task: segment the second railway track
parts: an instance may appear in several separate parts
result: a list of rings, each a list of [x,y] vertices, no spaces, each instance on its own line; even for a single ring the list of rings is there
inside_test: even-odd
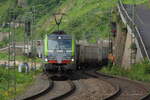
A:
[[[115,92],[117,93],[113,95],[106,99],[104,100],[143,100],[143,98],[143,96],[144,98],[147,93],[148,95],[148,89],[146,89],[144,85],[141,83],[135,81],[129,80],[125,78],[117,77],[110,76],[105,74],[99,73],[97,72],[90,72],[90,74],[92,73],[93,76],[98,76],[96,77],[102,78],[108,81],[109,82],[110,82],[114,85],[118,86],[119,88],[118,92]],[[148,99],[144,99],[145,100],[150,100]]]
[[[58,100],[63,99],[69,96],[75,91],[76,87],[72,81],[71,80],[63,81],[52,81],[50,78],[49,80],[51,84],[49,84],[49,87],[39,93],[36,94],[29,97],[24,98],[23,100]]]
[[[72,77],[73,82],[76,84],[77,88],[75,92],[72,96],[70,96],[64,100],[103,100],[108,97],[114,94],[115,92],[116,94],[116,90],[109,82],[96,78],[98,77],[94,77],[90,75],[88,75],[81,71],[77,71],[79,72],[76,72],[72,75],[69,76]]]

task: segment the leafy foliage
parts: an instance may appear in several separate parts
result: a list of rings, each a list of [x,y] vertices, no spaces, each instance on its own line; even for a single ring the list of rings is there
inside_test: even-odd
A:
[[[147,2],[149,0],[124,0],[124,3],[129,4],[139,4]]]
[[[28,3],[27,7],[23,8],[19,6],[15,6],[15,12],[17,13],[17,18],[23,18],[23,21],[26,17],[22,16],[26,16],[29,17],[26,13],[29,12],[34,12],[35,16],[35,23],[36,23],[34,35],[36,33],[35,39],[36,38],[41,39],[45,34],[50,33],[55,30],[57,29],[57,28],[54,21],[53,14],[54,13],[63,12],[61,13],[66,13],[66,17],[65,15],[64,18],[62,25],[61,23],[61,30],[65,30],[67,33],[75,35],[77,39],[86,39],[90,41],[96,40],[98,38],[107,38],[110,31],[109,22],[110,24],[110,12],[113,7],[117,4],[118,0],[24,0]],[[8,10],[13,7],[14,7],[16,0],[0,0],[0,16],[1,16],[0,20],[0,24],[4,23],[5,22],[7,23],[9,18],[8,17]],[[136,2],[137,4],[147,2],[147,0],[124,0],[124,3],[128,4],[132,4]],[[19,35],[24,33],[23,28],[22,29],[18,28],[17,35],[18,41],[22,41],[23,39],[23,35]],[[30,17],[34,17],[32,16],[34,15],[30,16]]]
[[[0,96],[1,100],[10,100],[13,96],[14,98],[14,94],[11,92],[13,92],[13,88],[12,86],[15,75],[16,77],[16,85],[17,83],[16,87],[17,91],[16,89],[17,94],[21,93],[27,86],[33,82],[33,78],[34,74],[33,73],[27,74],[20,73],[16,71],[15,74],[13,70],[9,69],[9,72],[8,69],[7,69],[2,66],[0,66]],[[8,91],[8,84],[8,82],[10,86],[9,87],[10,87]],[[9,94],[8,92],[9,90]]]
[[[0,48],[5,47],[8,43],[9,42],[8,38],[4,38],[1,42],[0,40]]]
[[[136,80],[150,82],[150,62],[147,60],[145,60],[141,62],[131,66],[131,69],[125,69],[119,66],[106,67],[102,68],[101,72],[107,73],[108,74],[115,75],[124,76],[134,80]]]

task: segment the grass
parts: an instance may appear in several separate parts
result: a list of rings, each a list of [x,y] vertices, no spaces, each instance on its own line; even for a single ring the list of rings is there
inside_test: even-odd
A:
[[[125,4],[141,4],[149,1],[150,0],[123,0]]]
[[[31,62],[32,60],[32,59],[25,56],[23,56],[19,55],[21,56],[16,56],[16,60],[19,61],[27,61]],[[0,53],[0,60],[4,60],[4,61],[8,60],[8,53]],[[42,59],[40,58],[34,58],[33,60],[35,61],[33,62],[40,63],[42,62]]]
[[[7,0],[5,2],[4,0],[1,4],[0,2],[0,22],[4,21],[5,20],[7,19],[5,18],[7,14],[6,12],[9,7],[9,5],[11,1],[9,0],[10,1]]]
[[[0,48],[6,47],[8,43],[8,40],[7,42],[8,38],[5,42],[5,40],[1,41],[0,42]]]
[[[0,60],[7,60],[8,58],[8,54],[6,53],[0,53]]]
[[[15,97],[15,96],[20,94],[24,91],[25,91],[27,87],[33,83],[35,78],[34,78],[37,73],[32,72],[27,74],[25,73],[20,73],[16,71],[14,74],[14,70],[9,69],[11,70],[9,70],[0,66],[0,100],[9,100]],[[15,81],[13,81],[15,77],[16,75],[16,94],[14,93],[14,89],[11,85],[15,84],[13,82]],[[9,83],[10,88],[8,90],[8,81]]]
[[[145,60],[141,62],[131,66],[131,69],[125,69],[119,66],[111,66],[113,67],[108,66],[101,69],[100,71],[111,75],[115,75],[120,76],[127,77],[133,80],[143,81],[146,82],[150,82],[150,62],[147,60]]]
[[[44,34],[49,34],[53,31],[57,29],[57,27],[55,24],[54,18],[53,17],[53,13],[60,12],[62,12],[66,14],[66,16],[64,16],[63,22],[60,27],[61,30],[65,30],[68,34],[73,34],[78,40],[81,39],[86,39],[90,41],[91,42],[95,42],[97,39],[102,38],[107,38],[110,31],[110,25],[109,27],[110,21],[110,11],[114,6],[115,8],[116,2],[118,0],[89,0],[63,0],[59,3],[57,5],[56,0],[54,0],[48,1],[50,0],[42,1],[32,0],[28,0],[29,5],[27,6],[29,7],[24,10],[18,10],[21,11],[26,11],[30,9],[35,3],[36,13],[36,29],[34,33],[32,33],[37,35],[34,35],[34,39],[41,39],[42,36],[44,36]],[[23,41],[24,28],[22,27],[18,27],[16,30],[16,40],[19,41]],[[4,9],[0,11],[2,15],[6,16],[8,15],[4,15],[3,12],[7,12],[9,6],[6,6],[6,8],[2,7]],[[4,3],[4,1],[0,4],[11,3],[11,0],[6,0]],[[20,17],[26,14],[22,13],[20,14],[23,14],[18,16]],[[6,28],[0,30],[7,31],[7,28],[5,29]],[[5,21],[4,18],[3,21]]]
[[[93,42],[100,38],[107,38],[110,31],[111,30],[109,25],[111,20],[110,19],[111,15],[110,14],[111,9],[112,9],[117,6],[116,5],[118,0],[89,0],[91,1],[83,0],[65,0],[59,7],[55,8],[50,11],[50,14],[47,14],[39,20],[39,22],[37,26],[37,30],[36,30],[39,34],[37,35],[41,36],[48,33],[49,34],[57,28],[55,24],[54,20],[51,13],[54,12],[62,12],[66,13],[66,16],[64,16],[63,22],[60,27],[60,29],[65,30],[67,33],[72,34],[77,38],[75,39],[86,39],[92,42]],[[147,2],[149,0],[135,0],[135,3],[134,0],[124,0],[124,3],[128,4],[132,4],[134,3],[139,4]]]
[[[27,0],[28,4],[28,8],[20,8],[16,7],[16,9],[19,13],[18,17],[20,17],[20,18],[25,15],[25,11],[27,11],[31,10],[31,9],[34,4],[36,11],[36,15],[35,13],[36,21],[35,32],[32,34],[37,34],[32,38],[37,39],[42,39],[42,36],[44,36],[44,34],[49,34],[53,31],[57,29],[53,16],[53,13],[60,12],[67,14],[64,18],[60,27],[61,30],[65,30],[68,34],[73,34],[78,40],[81,39],[86,39],[91,42],[95,42],[97,39],[102,38],[107,38],[109,33],[111,29],[109,25],[110,23],[110,16],[111,18],[110,12],[116,5],[118,0],[69,0],[60,0],[62,1],[54,0],[46,0],[42,1],[32,0]],[[14,1],[10,0],[2,0],[1,2],[0,0],[0,5],[2,5],[0,8],[0,16],[2,16],[1,20],[4,21],[6,20],[7,13],[6,13],[9,7],[9,5],[14,3]],[[16,29],[16,37],[17,41],[23,41],[24,28],[20,27]],[[132,4],[134,3],[139,4],[144,3],[149,1],[147,0],[122,0],[127,4]]]
[[[0,60],[8,60],[8,53],[0,53]],[[23,56],[16,56],[16,60],[20,61],[24,61],[22,60],[27,59],[27,57]]]
[[[15,5],[15,0],[0,0],[0,24],[8,20],[8,9],[13,7],[14,3]]]
[[[94,41],[99,38],[104,38],[108,37],[108,33],[110,32],[109,21],[110,23],[110,17],[107,15],[110,13],[110,9],[115,6],[115,0],[113,3],[108,0],[89,0],[91,1],[83,0],[74,0],[76,1],[70,0],[66,0],[62,5],[55,9],[52,10],[58,12],[63,9],[62,13],[63,12],[66,13],[66,16],[64,16],[63,22],[60,27],[60,29],[65,30],[67,33],[72,34],[78,39],[86,39],[92,41]],[[41,24],[40,28],[36,28],[39,33],[40,34],[45,33],[50,33],[55,30],[56,30],[56,26],[53,18],[51,15],[47,15],[41,19],[39,24]],[[50,23],[50,18],[52,20]],[[47,23],[48,21],[49,23]]]

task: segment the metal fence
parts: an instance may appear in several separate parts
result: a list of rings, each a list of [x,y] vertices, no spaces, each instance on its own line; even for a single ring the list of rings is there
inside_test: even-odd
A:
[[[129,5],[124,5],[121,0],[119,0],[118,7],[119,10],[121,14],[122,14],[125,19],[127,23],[125,23],[129,25],[129,26],[132,30],[138,42],[142,55],[144,58],[148,58],[148,60],[150,60],[149,56],[144,43],[140,33],[141,32],[138,27],[137,27],[135,23],[131,17],[130,15],[132,14],[126,10],[128,10],[127,7]]]

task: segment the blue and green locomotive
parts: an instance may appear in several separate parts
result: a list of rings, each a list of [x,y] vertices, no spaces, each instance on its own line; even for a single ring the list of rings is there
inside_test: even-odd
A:
[[[51,34],[47,35],[45,35],[44,42],[44,57],[45,63],[44,67],[46,71],[56,71],[54,72],[61,71],[71,71],[76,69],[76,50],[75,45],[76,45],[74,37],[71,35],[66,34],[64,31],[56,31]]]

